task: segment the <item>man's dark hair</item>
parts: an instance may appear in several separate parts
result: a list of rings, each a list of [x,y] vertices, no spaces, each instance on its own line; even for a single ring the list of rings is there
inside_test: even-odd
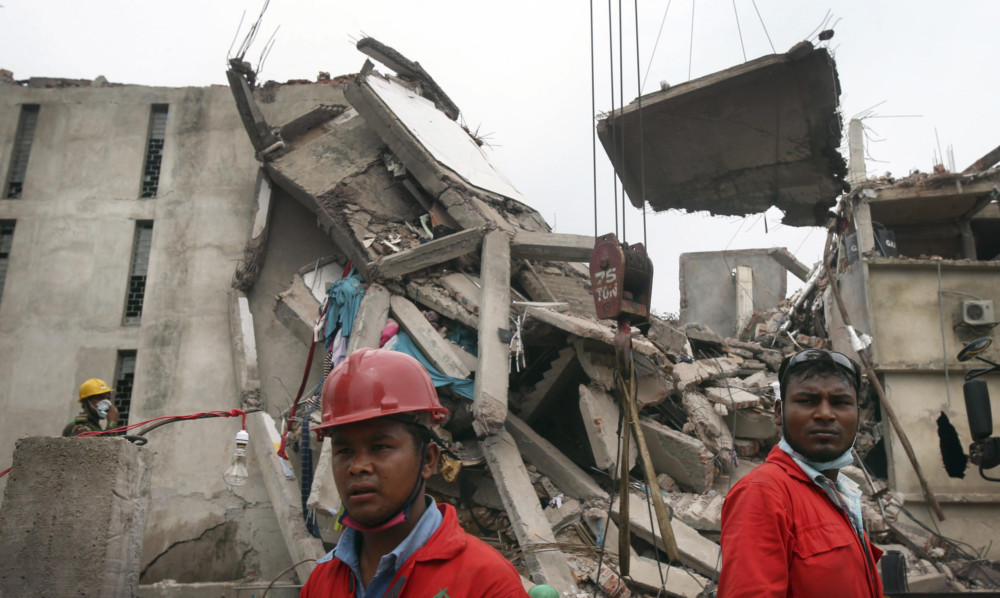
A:
[[[855,391],[856,395],[860,395],[860,376],[858,366],[851,360],[847,359],[854,371],[848,371],[845,366],[837,362],[832,353],[824,350],[806,350],[787,357],[782,361],[779,370],[779,389],[782,400],[785,398],[789,381],[799,382],[812,378],[823,376],[829,376],[837,378],[849,384]],[[795,364],[790,365],[794,360]]]

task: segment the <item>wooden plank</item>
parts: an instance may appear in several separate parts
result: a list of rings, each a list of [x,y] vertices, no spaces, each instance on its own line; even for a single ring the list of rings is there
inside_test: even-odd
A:
[[[450,260],[476,251],[480,248],[485,232],[482,228],[465,230],[425,243],[404,251],[379,258],[368,264],[368,274],[370,280],[385,280],[434,266]]]
[[[453,345],[443,338],[431,325],[415,305],[405,297],[394,295],[390,299],[390,309],[399,324],[410,336],[423,353],[425,358],[441,373],[455,378],[466,379],[470,374],[469,370],[463,366],[461,362],[454,353]]]
[[[500,330],[510,330],[510,237],[502,231],[495,230],[488,233],[483,240],[481,275],[482,292],[480,302],[478,345],[479,365],[475,382],[473,409],[473,425],[477,435],[482,436],[502,431],[507,418],[509,377],[508,368],[509,349],[508,342],[500,338]]]
[[[521,548],[525,553],[524,561],[531,572],[531,580],[536,583],[545,583],[556,589],[560,596],[576,596],[577,586],[570,570],[564,554],[558,550],[531,551],[529,547],[539,544],[550,544],[556,541],[555,536],[538,500],[515,442],[507,431],[501,429],[483,439],[482,446],[485,458],[498,489],[513,531]]]
[[[511,244],[511,255],[513,259],[589,262],[592,256],[595,240],[593,236],[522,231],[518,231]]]

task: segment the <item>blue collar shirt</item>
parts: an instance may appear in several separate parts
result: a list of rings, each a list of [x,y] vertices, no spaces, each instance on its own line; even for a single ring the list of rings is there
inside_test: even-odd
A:
[[[443,517],[434,500],[428,496],[426,510],[409,535],[393,550],[380,559],[376,572],[369,586],[365,589],[360,570],[360,560],[358,549],[360,547],[361,533],[351,528],[346,528],[335,549],[317,561],[317,565],[337,558],[349,567],[355,579],[357,589],[354,595],[360,598],[371,598],[383,596],[402,564],[429,540],[441,525]]]

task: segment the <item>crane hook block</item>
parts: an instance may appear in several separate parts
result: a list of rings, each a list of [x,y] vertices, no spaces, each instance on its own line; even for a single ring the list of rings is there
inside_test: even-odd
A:
[[[639,325],[646,323],[649,319],[653,273],[653,265],[642,243],[638,243],[630,245],[619,242],[615,234],[610,233],[599,237],[596,241],[590,264],[590,275],[596,312],[599,319],[613,319]]]

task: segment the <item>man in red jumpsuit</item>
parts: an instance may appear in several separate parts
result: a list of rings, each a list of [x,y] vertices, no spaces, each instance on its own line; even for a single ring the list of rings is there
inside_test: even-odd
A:
[[[718,590],[718,598],[799,596],[813,598],[882,597],[882,587],[876,564],[881,554],[864,533],[859,486],[838,471],[854,461],[851,452],[859,420],[858,394],[861,380],[859,366],[843,354],[822,350],[806,350],[784,359],[779,370],[780,397],[776,407],[776,423],[782,428],[782,441],[771,450],[765,462],[736,483],[725,498],[722,515],[722,567]]]
[[[452,505],[438,504],[424,492],[424,483],[435,471],[441,451],[430,428],[443,422],[449,411],[441,406],[429,375],[416,359],[399,352],[363,349],[352,354],[332,371],[323,385],[322,424],[313,428],[322,437],[331,438],[333,450],[333,474],[345,511],[340,521],[347,527],[336,548],[320,560],[300,593],[303,598],[352,597],[375,597],[454,598],[476,596],[503,598],[526,598],[518,571],[495,550],[462,530]]]

